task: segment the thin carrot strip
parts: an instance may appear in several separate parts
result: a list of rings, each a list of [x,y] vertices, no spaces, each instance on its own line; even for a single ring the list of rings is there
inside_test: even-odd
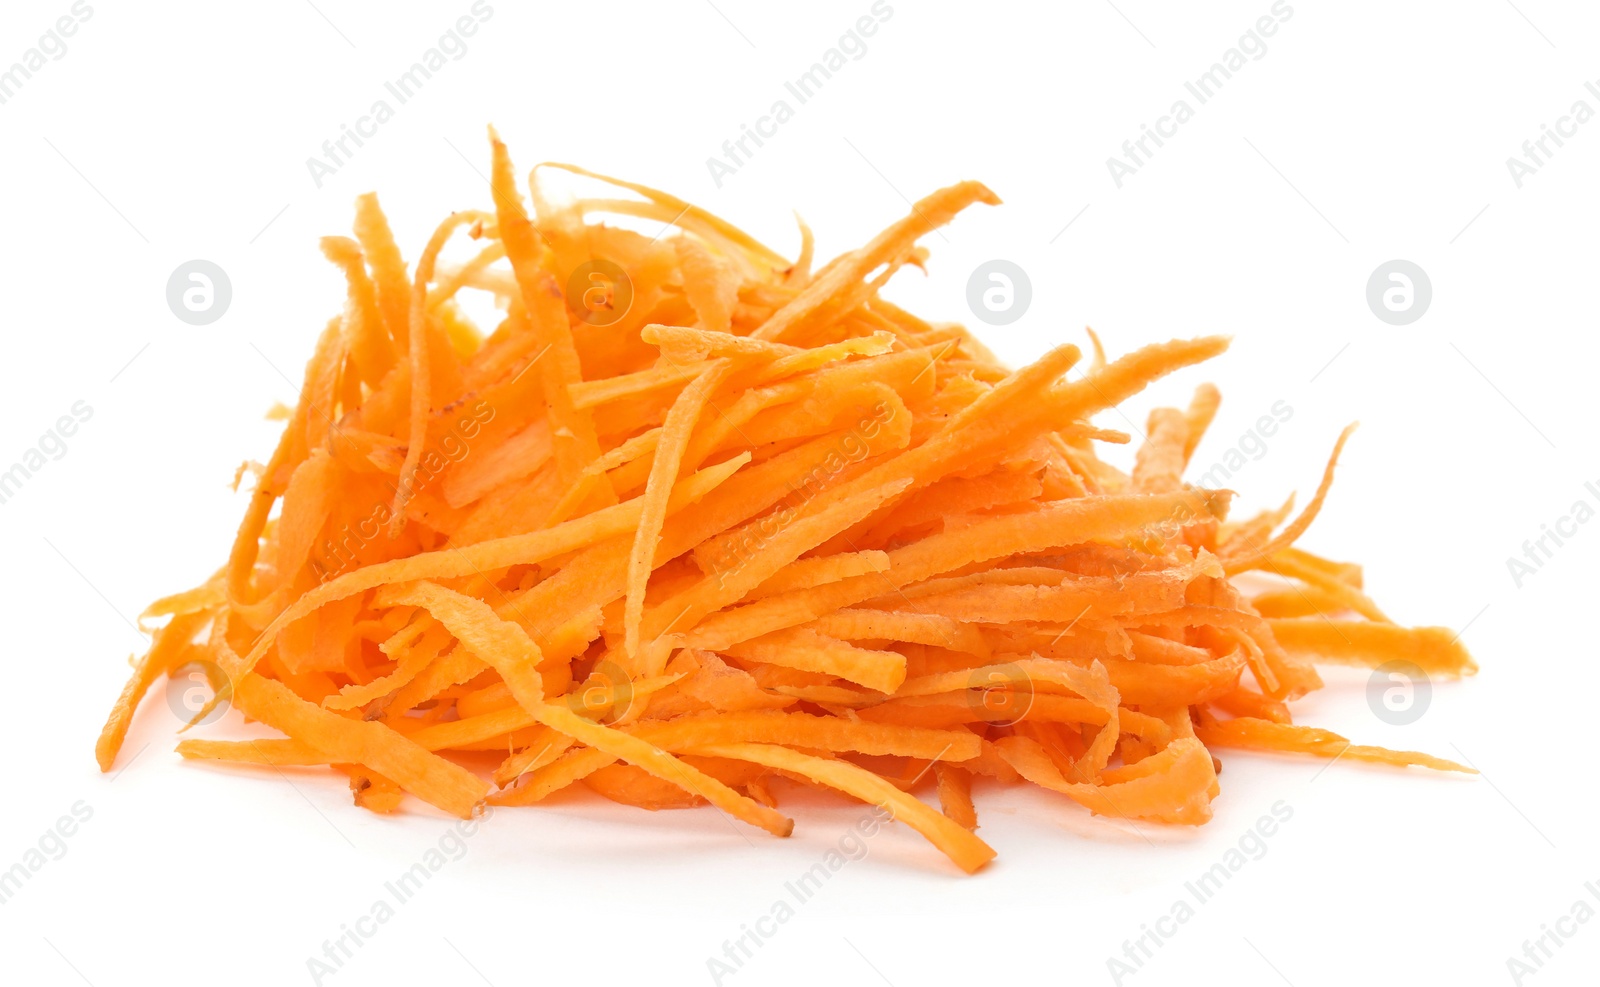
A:
[[[347,237],[324,237],[320,242],[324,255],[344,271],[348,286],[348,299],[344,326],[346,346],[354,360],[360,379],[370,387],[377,387],[392,366],[394,357],[391,340],[378,305],[376,290],[366,271],[361,246]]]
[[[525,774],[543,767],[553,762],[569,750],[576,741],[545,728],[546,734],[538,740],[530,743],[522,750],[508,757],[496,770],[494,776],[495,783],[503,788],[507,788]]]
[[[521,202],[506,147],[491,128],[490,138],[493,155],[491,184],[494,194],[499,232],[517,280],[522,301],[548,353],[538,365],[548,403],[557,459],[563,479],[570,484],[578,480],[584,467],[600,455],[591,416],[575,407],[571,390],[583,377],[560,287],[553,276],[540,267],[534,229]],[[609,485],[597,477],[589,481],[601,494],[603,504],[611,499]]]
[[[376,301],[389,335],[397,349],[405,352],[409,346],[409,304],[410,286],[403,259],[375,193],[367,193],[356,199],[355,233],[367,260],[372,267]]]
[[[749,595],[753,599],[808,588],[864,574],[886,572],[889,567],[889,556],[878,549],[830,556],[823,556],[799,559],[764,582]]]
[[[879,805],[923,835],[966,873],[975,873],[995,856],[993,849],[967,829],[869,771],[846,762],[816,757],[778,746],[753,744],[720,744],[697,748],[699,754],[749,761],[805,777],[853,796],[863,801]]]
[[[1367,595],[1345,581],[1327,573],[1324,569],[1308,564],[1300,558],[1287,552],[1281,552],[1276,555],[1261,560],[1261,567],[1282,576],[1300,580],[1321,591],[1337,608],[1353,610],[1372,621],[1389,624],[1394,623]]]
[[[732,356],[753,356],[773,359],[807,352],[802,348],[735,335],[728,331],[715,331],[707,329],[665,325],[652,323],[641,329],[641,341],[660,347],[664,356],[670,355],[673,365],[702,361],[713,357]]]
[[[637,654],[640,643],[640,625],[643,619],[646,586],[652,570],[671,492],[677,481],[684,452],[689,443],[694,425],[712,394],[727,374],[730,364],[719,360],[699,376],[682,392],[669,411],[656,451],[642,503],[640,519],[629,558],[625,612],[625,649],[630,659]]]
[[[978,825],[976,813],[972,800],[971,786],[972,778],[970,773],[962,768],[940,762],[934,764],[941,807],[945,815],[969,831],[975,831]]]
[[[1188,436],[1188,423],[1186,417],[1175,409],[1161,408],[1150,412],[1147,427],[1148,435],[1145,443],[1138,451],[1132,478],[1134,486],[1141,491],[1162,492],[1177,489],[1181,484],[1181,475],[1185,464]]]
[[[1196,735],[1208,745],[1246,750],[1308,754],[1329,758],[1348,757],[1352,759],[1401,767],[1418,766],[1439,770],[1476,774],[1475,769],[1423,753],[1352,744],[1345,738],[1330,731],[1300,725],[1284,724],[1244,717],[1196,725]]]
[[[545,703],[542,684],[535,670],[540,656],[538,647],[520,626],[500,619],[486,603],[424,581],[408,591],[388,591],[378,605],[423,605],[470,650],[497,670],[520,705],[537,722],[588,745],[611,753],[691,792],[704,797],[732,815],[779,836],[788,836],[793,822],[754,802],[646,742],[580,717],[573,711]],[[501,733],[516,728],[508,725]]]
[[[487,800],[492,806],[522,806],[535,804],[550,795],[619,760],[617,756],[592,747],[578,747],[569,750],[551,762],[527,774],[517,787],[495,793]]]
[[[432,279],[438,255],[451,234],[462,225],[487,219],[487,214],[475,211],[455,212],[437,227],[417,263],[408,312],[410,377],[410,420],[406,453],[395,492],[389,529],[390,537],[395,537],[404,525],[406,508],[415,491],[417,473],[426,443],[431,413],[431,385],[429,351],[429,337],[426,306],[428,285]]]
[[[282,683],[249,673],[234,684],[234,703],[249,715],[344,762],[362,764],[390,778],[411,794],[462,818],[471,818],[475,806],[488,795],[488,785],[461,767],[434,755],[380,723],[350,719],[321,709],[299,697]]]
[[[152,632],[157,618],[190,614],[217,608],[226,603],[226,596],[221,580],[225,573],[220,571],[210,579],[196,587],[160,598],[148,605],[139,615],[138,622],[141,631]]]
[[[350,684],[322,702],[323,708],[338,711],[355,709],[391,693],[411,682],[436,660],[449,635],[437,626],[419,622],[410,626],[380,646],[380,650],[391,656],[398,652],[399,656],[394,672],[361,685]]]
[[[744,659],[834,676],[887,694],[895,692],[906,677],[906,658],[897,652],[862,649],[811,630],[793,628],[737,644],[729,649],[728,654]]]
[[[571,388],[574,407],[580,411],[657,390],[667,389],[693,380],[709,369],[709,361],[697,361],[691,364],[659,366],[640,371],[599,380],[576,383]]]
[[[1183,413],[1185,421],[1185,439],[1183,451],[1183,462],[1186,466],[1192,459],[1196,448],[1213,421],[1219,408],[1221,399],[1220,391],[1212,384],[1201,384],[1197,389],[1189,406]]]
[[[961,210],[975,202],[997,205],[1000,199],[978,182],[964,182],[938,191],[914,204],[910,215],[892,225],[865,246],[824,271],[753,334],[756,338],[781,342],[785,334],[844,290],[905,249],[917,238],[946,224]]]
[[[334,763],[329,755],[301,741],[287,738],[265,738],[257,740],[231,741],[196,739],[190,738],[179,741],[175,751],[187,759],[228,761],[236,763],[281,766],[319,766]]]
[[[134,715],[144,695],[157,678],[170,672],[186,653],[188,644],[209,618],[208,612],[178,614],[166,625],[155,632],[150,649],[136,663],[133,672],[111,710],[96,745],[96,758],[102,772],[108,772],[114,764]]]
[[[1210,496],[1188,491],[1179,494],[1092,498],[1060,502],[1026,516],[1005,516],[989,519],[958,532],[935,535],[891,552],[891,572],[857,577],[765,599],[712,616],[690,634],[691,645],[715,649],[768,632],[801,623],[944,572],[1025,551],[1036,551],[1131,533],[1175,517],[1204,516],[1221,509]]]
[[[757,258],[777,269],[788,268],[789,262],[731,224],[694,205],[669,194],[644,185],[612,177],[569,164],[554,162],[545,162],[536,167],[551,167],[603,181],[634,192],[661,206],[664,211],[676,217],[676,222],[683,225],[698,224],[744,249]]]
[[[535,712],[536,719],[550,728],[615,757],[624,760],[709,801],[732,816],[766,830],[776,836],[785,837],[792,833],[793,822],[779,813],[740,794],[720,782],[643,740],[589,721],[566,709],[545,705]]]
[[[387,584],[423,579],[457,578],[539,561],[579,549],[635,527],[642,507],[637,499],[550,528],[455,549],[424,553],[373,565],[344,574],[309,591],[272,621],[246,656],[244,665],[249,670],[266,653],[278,631],[326,604]],[[742,466],[747,459],[734,459],[688,477],[676,488],[668,510],[694,502]]]
[[[230,551],[226,572],[227,598],[234,606],[254,602],[250,584],[255,564],[259,556],[261,538],[273,506],[284,491],[283,484],[309,452],[296,438],[303,436],[308,418],[308,402],[305,396],[319,375],[321,366],[332,357],[338,333],[336,326],[330,326],[319,339],[316,352],[307,366],[301,388],[302,396],[254,490]]]
[[[1353,424],[1344,429],[1336,442],[1315,495],[1302,512],[1281,532],[1263,545],[1246,545],[1233,554],[1225,555],[1224,562],[1230,576],[1235,575],[1260,566],[1278,552],[1291,546],[1305,531],[1315,519],[1321,508],[1331,487],[1338,460],[1345,444],[1357,426]]]
[[[1455,677],[1475,674],[1478,666],[1455,632],[1439,627],[1409,628],[1367,621],[1333,620],[1321,617],[1269,619],[1267,623],[1278,642],[1290,653],[1323,662],[1373,667],[1392,661],[1410,662],[1427,674]]]
[[[841,608],[804,626],[823,634],[846,640],[876,640],[897,641],[937,646],[987,659],[992,650],[978,628],[938,614],[897,610],[873,610]]]

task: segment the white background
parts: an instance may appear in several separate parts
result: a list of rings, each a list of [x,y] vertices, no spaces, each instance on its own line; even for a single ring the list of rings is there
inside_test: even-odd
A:
[[[1226,752],[1215,821],[1196,832],[1102,820],[1055,796],[980,788],[980,832],[1001,854],[985,873],[965,879],[912,832],[884,831],[724,984],[1113,983],[1106,965],[1279,800],[1293,819],[1126,984],[1514,983],[1506,962],[1600,881],[1594,817],[1595,580],[1600,524],[1589,524],[1519,589],[1505,563],[1600,481],[1594,442],[1598,121],[1589,123],[1518,189],[1506,161],[1600,81],[1600,11],[1554,0],[1331,4],[1302,1],[1254,59],[1119,190],[1105,166],[1271,7],[1269,1],[929,4],[902,0],[855,59],[719,189],[704,163],[870,9],[867,0],[771,5],[749,0],[527,5],[491,0],[492,16],[451,62],[320,189],[304,163],[470,9],[468,2],[92,3],[90,19],[0,111],[0,266],[6,336],[0,370],[0,467],[17,460],[80,399],[94,415],[0,511],[5,637],[0,870],[18,861],[77,802],[94,815],[0,912],[0,951],[9,984],[310,984],[306,965],[452,826],[425,806],[385,819],[352,808],[342,777],[196,767],[172,754],[176,721],[157,692],[136,722],[115,779],[96,773],[91,745],[139,643],[129,623],[150,598],[199,582],[223,559],[245,499],[227,490],[237,462],[271,452],[270,404],[293,402],[303,360],[344,291],[315,238],[348,231],[353,196],[378,189],[409,257],[449,209],[487,206],[485,124],[498,125],[520,167],[561,159],[651,183],[712,207],[788,254],[797,248],[791,208],[816,228],[822,258],[859,244],[936,186],[978,177],[1005,198],[931,237],[929,274],[903,273],[889,295],[930,318],[966,319],[966,276],[983,260],[1009,258],[1031,274],[1034,302],[1023,320],[983,336],[1014,363],[1096,327],[1114,354],[1168,336],[1232,333],[1233,351],[1130,404],[1130,420],[1213,379],[1226,400],[1196,464],[1215,463],[1276,400],[1295,415],[1236,479],[1243,512],[1310,490],[1339,427],[1363,421],[1309,549],[1366,563],[1370,591],[1399,621],[1460,627],[1484,669],[1474,680],[1435,684],[1430,710],[1413,726],[1388,727],[1368,707],[1365,674],[1329,672],[1329,688],[1296,708],[1300,719],[1367,741],[1471,760],[1485,772],[1473,779]],[[736,832],[711,809],[649,815],[580,792],[498,815],[327,984],[713,983],[705,962],[767,911],[861,814],[862,806],[793,791],[794,838]],[[1432,276],[1432,308],[1410,327],[1380,323],[1364,302],[1368,274],[1392,257],[1416,261]],[[193,257],[220,263],[234,285],[230,311],[206,328],[179,323],[163,298],[168,274]],[[32,46],[70,3],[9,0],[0,11],[0,68]],[[1589,983],[1600,961],[1600,922],[1589,922],[1527,983]]]

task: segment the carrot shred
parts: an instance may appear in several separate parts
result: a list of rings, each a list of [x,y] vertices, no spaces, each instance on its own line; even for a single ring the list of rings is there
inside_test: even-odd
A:
[[[465,768],[431,753],[380,723],[351,719],[322,710],[303,699],[279,681],[248,673],[234,684],[234,702],[245,713],[332,756],[336,761],[366,765],[390,778],[411,794],[462,818],[471,818],[477,805],[488,795],[489,786]]]
[[[1402,627],[1389,623],[1352,620],[1331,620],[1324,617],[1269,619],[1268,625],[1277,641],[1291,654],[1302,655],[1315,661],[1373,667],[1395,660],[1409,661],[1427,674],[1453,677],[1474,674],[1478,666],[1454,632],[1442,627]]]
[[[945,815],[969,831],[975,831],[978,825],[971,789],[972,777],[969,772],[959,767],[937,762],[934,767],[941,807]]]
[[[804,777],[887,809],[894,817],[915,829],[943,852],[960,868],[970,874],[980,869],[994,857],[995,851],[968,830],[870,771],[847,762],[816,757],[781,746],[754,744],[721,744],[697,748],[699,754],[749,761]]]
[[[432,278],[437,257],[451,233],[468,222],[481,222],[488,217],[482,212],[460,212],[453,214],[440,224],[428,242],[418,262],[408,310],[410,376],[409,381],[409,424],[405,456],[400,472],[393,504],[390,530],[392,538],[405,523],[405,510],[415,491],[417,470],[421,464],[431,416],[431,368],[429,354],[428,314],[426,308],[427,288]]]
[[[1230,575],[1235,575],[1263,565],[1276,553],[1291,546],[1317,517],[1331,487],[1339,457],[1356,425],[1352,423],[1342,431],[1331,454],[1317,491],[1300,515],[1269,541],[1262,545],[1246,544],[1236,551],[1225,556],[1224,561]]]
[[[96,757],[102,772],[110,770],[122,745],[134,714],[144,695],[158,678],[170,673],[186,652],[189,640],[206,623],[207,615],[203,614],[181,614],[154,632],[151,649],[136,662],[134,671],[114,705],[96,745]]]
[[[925,197],[863,246],[820,265],[805,223],[792,261],[721,218],[662,191],[561,164],[538,165],[519,191],[507,148],[490,130],[491,208],[453,213],[436,227],[409,269],[375,195],[357,199],[353,237],[324,237],[321,251],[344,274],[340,313],[320,334],[271,458],[239,469],[255,478],[224,565],[197,587],[157,599],[138,620],[149,639],[96,741],[97,764],[111,772],[143,698],[195,661],[215,666],[217,692],[185,730],[225,702],[279,735],[239,741],[185,736],[176,747],[186,760],[331,769],[367,811],[396,812],[412,797],[464,818],[486,805],[530,806],[568,788],[647,810],[711,808],[780,837],[793,832],[773,781],[795,779],[884,807],[970,874],[995,856],[978,836],[974,786],[1032,784],[1094,814],[1174,825],[1205,824],[1220,790],[1213,750],[1244,749],[1467,772],[1426,753],[1384,750],[1294,721],[1292,704],[1323,685],[1316,666],[1409,664],[1440,679],[1474,674],[1476,662],[1451,630],[1396,625],[1365,591],[1361,569],[1297,546],[1325,505],[1350,428],[1341,434],[1310,502],[1230,522],[1231,495],[1185,477],[1220,404],[1218,388],[1203,383],[1185,408],[1151,408],[1128,471],[1100,458],[1097,443],[1129,443],[1137,429],[1127,403],[1160,379],[1224,353],[1225,336],[1156,342],[1110,360],[1093,330],[1089,357],[1065,344],[1012,371],[965,327],[927,322],[879,295],[896,272],[929,256],[920,240],[973,205],[1000,202],[983,184],[962,181]],[[600,325],[568,299],[598,266],[631,303]],[[600,197],[562,198],[548,183],[573,177],[610,186]],[[506,315],[481,329],[466,313],[479,292]],[[1093,421],[1114,409],[1131,425],[1125,434]],[[649,239],[611,216],[662,229]]]
[[[684,452],[691,438],[694,425],[711,396],[726,374],[730,365],[720,361],[704,371],[681,394],[668,413],[656,450],[641,508],[641,515],[629,559],[625,613],[625,648],[630,660],[637,653],[640,643],[640,625],[643,618],[646,586],[654,564],[661,528],[665,521],[669,497],[677,480]]]
[[[1442,771],[1477,773],[1475,769],[1444,759],[1422,753],[1353,744],[1345,738],[1330,731],[1299,725],[1278,723],[1245,717],[1196,725],[1196,735],[1208,745],[1249,750],[1308,754],[1329,758],[1343,757],[1394,766],[1420,766]]]

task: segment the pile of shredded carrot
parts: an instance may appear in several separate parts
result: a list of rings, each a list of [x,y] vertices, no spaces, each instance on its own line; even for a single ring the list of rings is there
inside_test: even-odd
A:
[[[971,873],[995,854],[975,832],[974,783],[1033,783],[1100,815],[1187,825],[1209,820],[1224,747],[1466,771],[1425,754],[1384,750],[1293,722],[1288,703],[1321,686],[1316,662],[1373,666],[1404,658],[1434,677],[1471,673],[1476,665],[1448,630],[1397,626],[1362,592],[1362,570],[1294,547],[1325,502],[1343,436],[1309,505],[1229,522],[1230,492],[1197,488],[1181,478],[1218,407],[1218,390],[1202,384],[1188,408],[1152,411],[1130,475],[1100,460],[1095,444],[1133,441],[1090,422],[1163,376],[1223,352],[1223,337],[1157,343],[1108,362],[1093,334],[1090,359],[1068,344],[1012,372],[960,325],[928,323],[879,297],[891,275],[926,258],[917,241],[970,205],[1000,201],[974,181],[936,191],[869,243],[814,270],[809,229],[791,261],[702,209],[646,187],[553,163],[533,170],[524,201],[504,146],[491,131],[493,211],[451,214],[408,267],[374,195],[357,200],[354,238],[326,237],[321,248],[349,282],[346,304],[321,335],[276,451],[264,466],[246,464],[255,486],[226,564],[200,587],[156,601],[141,618],[153,641],[113,709],[96,752],[109,771],[141,698],[160,677],[197,665],[219,671],[217,697],[282,738],[180,741],[183,757],[256,765],[326,765],[348,776],[358,806],[389,813],[409,795],[464,818],[486,805],[530,805],[579,783],[616,802],[652,809],[705,805],[781,837],[791,833],[780,778],[881,805]],[[607,183],[618,197],[552,201],[549,168]],[[471,291],[491,295],[504,317],[486,336],[461,304]],[[476,242],[470,260],[441,266],[441,250],[458,234]],[[655,238],[596,219],[608,214],[662,226]]]

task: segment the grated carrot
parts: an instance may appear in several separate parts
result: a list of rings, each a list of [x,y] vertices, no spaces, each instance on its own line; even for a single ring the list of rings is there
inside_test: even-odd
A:
[[[666,193],[559,163],[535,167],[523,198],[505,145],[490,131],[492,208],[448,216],[408,268],[375,195],[357,199],[354,236],[323,238],[322,251],[344,274],[342,313],[321,333],[281,439],[252,490],[225,565],[197,588],[161,598],[139,618],[152,643],[114,704],[95,751],[110,772],[143,697],[190,661],[211,662],[229,679],[217,697],[281,736],[242,740],[182,739],[182,757],[223,763],[332,767],[362,808],[391,813],[412,797],[461,817],[490,805],[531,805],[578,784],[624,805],[656,810],[708,805],[780,837],[795,824],[776,808],[787,783],[819,786],[884,807],[970,874],[995,855],[974,832],[987,786],[1026,783],[1096,814],[1183,826],[1207,822],[1219,787],[1214,751],[1240,749],[1466,772],[1443,758],[1363,745],[1292,720],[1291,704],[1321,685],[1318,663],[1377,667],[1404,659],[1432,677],[1470,675],[1478,666],[1450,630],[1396,625],[1364,591],[1361,569],[1297,547],[1328,499],[1345,430],[1308,505],[1229,522],[1231,495],[1183,479],[1220,406],[1219,390],[1203,383],[1186,409],[1154,408],[1129,472],[1100,459],[1097,444],[1131,440],[1092,422],[1165,377],[1223,353],[1220,336],[1152,344],[1112,360],[1090,330],[1091,360],[1068,344],[1013,372],[963,327],[925,321],[880,297],[895,270],[927,259],[919,238],[996,195],[974,181],[938,190],[864,246],[815,269],[809,227],[792,262],[724,220]],[[633,305],[592,326],[566,297],[573,274],[592,261],[623,273]],[[552,170],[612,185],[617,197],[560,201],[545,184]],[[460,293],[485,292],[506,315],[486,334],[456,301]],[[442,259],[463,227],[479,242],[462,261]],[[1276,580],[1267,590],[1234,584],[1246,572]],[[596,217],[646,221],[653,238]]]

